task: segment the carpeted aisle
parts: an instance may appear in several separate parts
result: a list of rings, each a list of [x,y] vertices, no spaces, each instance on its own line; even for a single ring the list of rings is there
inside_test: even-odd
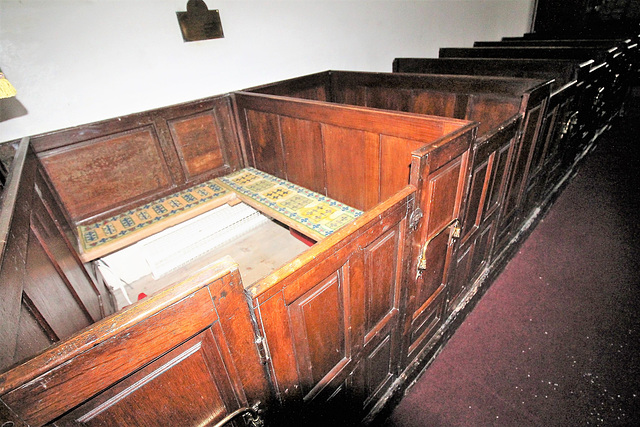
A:
[[[483,297],[433,363],[409,391],[386,422],[384,427],[437,426],[533,426],[640,425],[640,214],[640,104],[636,98],[634,108],[599,139],[597,148],[587,156],[578,173],[500,276]]]

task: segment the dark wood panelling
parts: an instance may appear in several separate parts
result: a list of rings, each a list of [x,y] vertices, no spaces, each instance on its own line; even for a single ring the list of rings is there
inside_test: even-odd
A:
[[[211,265],[191,277],[144,300],[74,336],[68,344],[51,349],[0,378],[0,393],[3,401],[19,416],[31,425],[40,425],[56,420],[55,425],[100,424],[200,424],[218,421],[239,407],[257,403],[253,398],[257,396],[268,400],[267,380],[255,344],[255,328],[236,265],[226,258]],[[243,372],[236,366],[242,364]]]
[[[276,114],[268,113],[252,110],[245,110],[245,118],[247,127],[247,131],[251,142],[250,147],[251,164],[270,174],[286,179],[284,156],[280,130],[279,118]]]
[[[218,336],[214,338],[214,329],[210,328],[161,357],[116,385],[108,389],[55,423],[60,426],[85,425],[100,425],[111,424],[115,422],[130,425],[168,424],[179,425],[199,425],[218,422],[227,414],[241,406],[234,394],[230,379],[224,368],[224,362],[216,342],[221,339],[219,328],[215,328]],[[150,406],[150,396],[154,401]]]
[[[457,95],[453,93],[431,91],[427,92],[420,92],[416,93],[409,111],[420,114],[437,115],[447,117],[457,117],[455,107],[456,107]]]
[[[349,326],[349,322],[345,317],[345,307],[344,294],[349,293],[349,288],[345,289],[341,273],[336,272],[290,304],[290,311],[293,339],[294,339],[297,363],[300,368],[301,384],[306,399],[310,399],[324,383],[334,378],[324,378],[330,374],[334,374],[350,359],[350,339],[346,336]]]
[[[380,197],[383,201],[394,194],[409,183],[410,170],[411,166],[411,152],[423,146],[423,142],[381,135],[380,159],[380,163],[385,166],[381,169],[380,184]]]
[[[361,210],[368,210],[380,201],[379,195],[380,181],[379,136],[373,133],[333,126],[324,125],[322,128],[327,186],[327,195],[348,205]]]
[[[484,135],[488,132],[497,128],[503,122],[510,119],[518,113],[520,106],[520,100],[506,97],[497,97],[489,95],[470,95],[468,102],[465,119],[480,122],[478,130],[478,135]]]
[[[219,137],[217,133],[217,127],[212,112],[206,112],[194,116],[172,120],[168,121],[169,127],[179,153],[184,170],[188,173],[188,178],[192,179],[202,174],[225,165],[225,161],[222,150]]]
[[[397,261],[399,245],[398,229],[394,229],[389,232],[370,245],[365,250],[365,271],[367,275],[367,281],[365,285],[365,311],[366,315],[365,332],[368,334],[382,322],[397,308],[399,295],[399,281],[397,275],[399,266]],[[384,269],[375,268],[376,266],[388,266]]]
[[[427,191],[430,196],[431,211],[427,212],[426,220],[427,222],[427,236],[430,237],[444,228],[457,216],[459,205],[459,196],[460,186],[456,185],[464,173],[464,166],[462,158],[458,158],[437,172],[429,176],[428,187]]]
[[[76,221],[99,214],[115,206],[121,206],[141,195],[148,195],[169,187],[173,184],[161,151],[158,140],[153,128],[149,127],[116,135],[96,141],[90,141],[50,152],[42,156],[41,160],[72,219]],[[104,181],[104,177],[109,177],[108,182]]]
[[[469,175],[469,149],[472,142],[471,138],[460,137],[446,146],[435,148],[425,157],[421,149],[414,153],[414,161],[412,169],[412,182],[423,181],[419,188],[418,205],[423,210],[424,216],[412,238],[412,253],[413,259],[410,265],[410,276],[415,277],[407,295],[405,320],[403,327],[403,348],[401,365],[403,368],[426,347],[443,320],[444,309],[450,278],[449,271],[458,249],[458,244],[452,233],[457,219],[462,220],[461,207],[467,192],[467,182]],[[420,153],[424,157],[416,157]]]
[[[287,179],[292,182],[322,194],[327,194],[326,185],[326,179],[324,171],[324,155],[320,123],[311,121],[285,117],[281,117],[281,128]]]
[[[508,239],[516,220],[519,211],[520,203],[527,181],[531,155],[537,141],[537,135],[541,122],[543,107],[539,106],[532,109],[525,118],[524,132],[516,151],[507,191],[506,198],[502,207],[500,231],[501,233],[501,239]],[[501,243],[500,246],[505,247]]]

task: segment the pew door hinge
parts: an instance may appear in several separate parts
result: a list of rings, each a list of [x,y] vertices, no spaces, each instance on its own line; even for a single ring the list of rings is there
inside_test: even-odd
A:
[[[419,222],[423,216],[423,212],[420,208],[416,208],[411,214],[409,218],[409,228],[413,230],[417,228]]]
[[[255,341],[258,351],[261,363],[265,364],[270,360],[270,356],[265,337],[258,335]]]

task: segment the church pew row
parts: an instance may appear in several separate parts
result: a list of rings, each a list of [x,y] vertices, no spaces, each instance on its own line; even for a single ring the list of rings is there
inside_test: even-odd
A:
[[[271,425],[373,421],[395,400],[438,351],[539,218],[538,212],[549,207],[575,163],[552,175],[546,169],[572,145],[558,143],[549,150],[549,129],[560,116],[549,113],[553,92],[579,90],[573,80],[556,87],[551,80],[368,73],[328,72],[41,135],[10,143],[16,150],[3,194],[0,224],[2,251],[0,278],[3,327],[0,382],[0,420],[20,425],[117,423],[203,425],[231,419],[239,425],[254,425],[259,417]],[[251,168],[359,210],[363,213],[253,283],[244,283],[241,268],[231,258],[207,259],[208,267],[190,271],[157,293],[114,313],[102,280],[81,257],[77,226],[103,220],[213,179],[242,178],[244,168]],[[332,215],[331,207],[299,199],[315,216]]]

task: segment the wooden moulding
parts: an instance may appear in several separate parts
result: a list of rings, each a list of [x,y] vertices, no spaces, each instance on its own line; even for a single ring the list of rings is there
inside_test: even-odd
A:
[[[82,402],[103,391],[177,345],[186,342],[197,333],[218,322],[223,332],[224,345],[228,350],[230,359],[224,362],[230,370],[231,385],[241,404],[246,404],[248,397],[252,399],[268,396],[268,387],[256,348],[253,344],[254,326],[237,267],[230,258],[225,257],[196,272],[187,279],[98,322],[70,338],[0,376],[0,395],[5,403],[24,420],[31,424],[38,425],[49,422]],[[241,364],[243,369],[234,370],[236,364]]]

